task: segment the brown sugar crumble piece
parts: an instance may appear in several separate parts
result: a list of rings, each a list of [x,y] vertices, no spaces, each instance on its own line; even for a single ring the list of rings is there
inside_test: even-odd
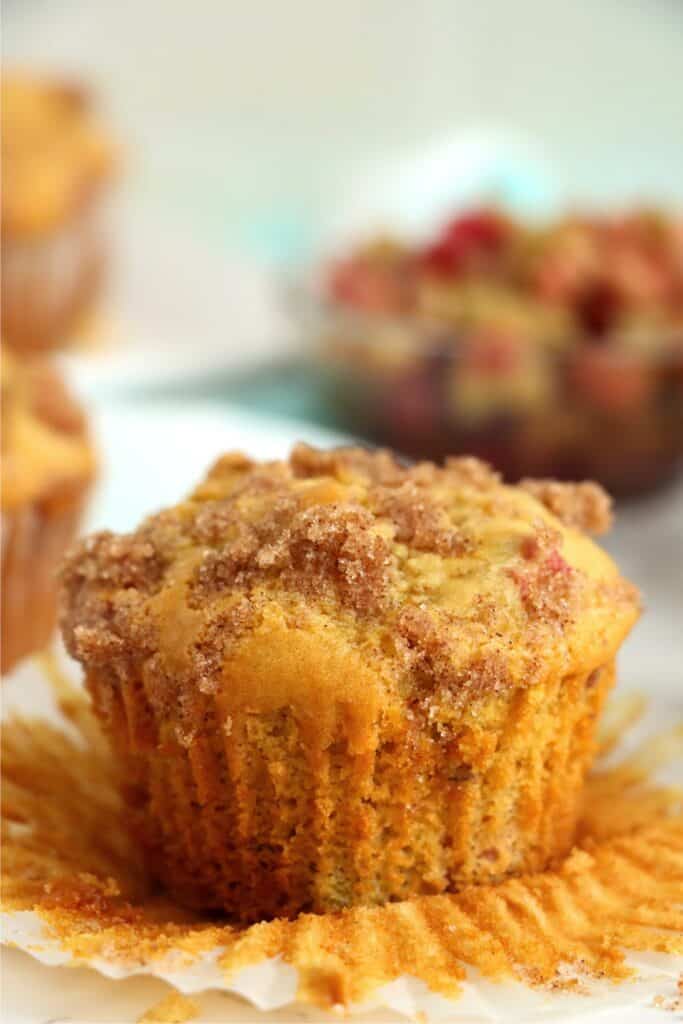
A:
[[[202,629],[194,646],[194,657],[193,661],[196,671],[198,689],[205,693],[214,692],[218,684],[223,663],[231,646],[235,644],[253,625],[257,617],[255,602],[246,596],[241,596],[232,606],[210,618]]]
[[[262,519],[256,528],[244,528],[235,541],[221,549],[208,552],[199,567],[193,592],[193,602],[232,586],[246,586],[272,575],[279,576],[285,584],[305,594],[318,595],[331,585],[336,589],[342,602],[359,612],[374,610],[380,606],[388,590],[392,558],[388,543],[374,529],[374,517],[363,507],[327,505],[313,506],[292,512],[288,502],[286,510],[288,517],[286,526],[282,523],[285,510],[282,504],[274,506],[270,516]]]
[[[116,535],[108,531],[102,531],[79,542],[70,552],[62,571],[62,579],[70,585],[95,581],[119,588],[150,589],[161,577],[164,567],[154,543],[138,534]]]
[[[319,450],[301,442],[294,446],[289,459],[289,463],[296,478],[307,478],[321,476],[328,476],[343,478],[349,475],[359,474],[376,483],[383,484],[397,483],[405,478],[406,470],[399,465],[393,455],[387,449],[369,450],[359,447],[339,448],[328,450]]]
[[[464,554],[469,548],[468,538],[459,530],[451,526],[444,510],[431,498],[427,492],[412,481],[407,481],[396,488],[378,488],[375,494],[376,508],[380,514],[390,519],[396,527],[395,540],[425,552],[432,552],[445,556],[455,556]]]
[[[457,697],[475,697],[502,691],[510,682],[508,666],[503,658],[495,655],[484,655],[456,668],[453,661],[454,623],[448,616],[435,617],[424,608],[409,606],[402,610],[397,621],[398,632],[406,646],[408,659],[420,675],[434,688],[447,689]]]
[[[477,458],[465,456],[447,458],[445,462],[445,469],[449,479],[459,486],[470,486],[479,490],[485,490],[492,489],[501,482],[501,476],[487,463]]]
[[[578,483],[563,483],[552,480],[536,479],[527,479],[521,481],[520,486],[538,500],[565,525],[597,535],[606,533],[612,526],[612,505],[611,498],[600,485],[589,481]]]
[[[574,618],[577,593],[575,572],[558,553],[548,555],[534,570],[524,572],[511,568],[510,573],[518,586],[522,603],[530,618],[549,625],[553,624],[564,626]]]
[[[530,618],[552,624],[566,625],[576,613],[579,580],[576,573],[560,552],[561,537],[558,531],[540,524],[535,533],[523,540],[520,552],[527,565],[521,568],[513,567],[509,571],[518,587],[522,603]]]

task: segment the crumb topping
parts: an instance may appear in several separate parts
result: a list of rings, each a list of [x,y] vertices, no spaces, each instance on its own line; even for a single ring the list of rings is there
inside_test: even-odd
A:
[[[205,693],[214,693],[217,687],[223,662],[230,649],[248,629],[252,627],[257,617],[256,602],[241,594],[234,604],[209,619],[200,633],[194,648],[194,664],[196,668],[198,688]]]
[[[477,458],[465,456],[447,458],[445,465],[450,478],[455,482],[482,490],[492,489],[501,482],[501,476],[487,463]]]
[[[576,572],[566,561],[555,547],[543,553],[532,568],[524,570],[514,568],[509,571],[518,586],[522,603],[530,618],[561,626],[567,624],[573,616],[578,596],[578,584]]]
[[[246,587],[262,577],[278,576],[286,587],[311,597],[322,596],[330,586],[336,589],[342,603],[361,613],[379,609],[388,591],[391,555],[387,541],[375,531],[375,521],[371,513],[362,507],[325,505],[299,509],[288,499],[274,505],[270,516],[264,517],[257,524],[241,527],[235,540],[221,548],[208,551],[198,568],[192,590],[192,601],[199,605],[205,598],[231,587]]]
[[[617,645],[637,614],[637,605],[609,558],[578,532],[570,532],[548,506],[562,507],[564,520],[597,524],[602,492],[587,485],[556,490],[550,482],[530,483],[523,489],[504,486],[488,467],[474,459],[451,459],[443,469],[426,462],[406,468],[385,451],[371,452],[356,448],[320,451],[298,444],[288,461],[258,464],[237,453],[221,457],[186,502],[152,517],[131,535],[100,534],[77,545],[63,568],[63,630],[68,649],[86,665],[120,664],[123,674],[132,660],[147,662],[170,644],[175,652],[156,689],[213,691],[220,683],[224,667],[247,641],[285,620],[285,636],[318,636],[322,662],[334,651],[363,651],[360,662],[399,693],[409,686],[474,696],[528,683],[540,672],[580,656],[590,659]],[[331,685],[344,689],[348,682],[335,675]]]
[[[607,533],[612,524],[612,505],[611,498],[600,485],[589,481],[578,483],[564,483],[547,479],[541,480],[523,479],[520,486],[542,503],[550,512],[566,525],[596,535]]]
[[[435,616],[425,608],[409,606],[400,613],[397,622],[398,634],[405,643],[408,656],[417,675],[430,684],[430,689],[446,690],[462,699],[499,692],[510,684],[510,671],[505,659],[496,654],[483,654],[460,663],[452,656],[460,638],[459,624],[445,613]]]
[[[316,449],[302,442],[294,446],[289,461],[293,474],[299,478],[329,476],[342,479],[360,475],[375,483],[384,484],[395,484],[404,479],[407,471],[399,465],[393,455],[387,450],[381,449],[372,451],[358,447],[352,447],[324,450]]]
[[[77,542],[67,563],[63,575],[67,585],[76,586],[95,581],[102,584],[107,584],[116,589],[130,589],[141,590],[148,589],[161,578],[163,564],[158,552],[151,540],[139,535],[116,535],[109,531],[102,531]]]
[[[436,502],[423,487],[410,480],[394,488],[381,487],[375,490],[376,507],[379,514],[391,520],[395,527],[395,539],[420,551],[436,553],[445,556],[463,555],[468,548],[468,539],[462,532],[451,525],[445,509]]]

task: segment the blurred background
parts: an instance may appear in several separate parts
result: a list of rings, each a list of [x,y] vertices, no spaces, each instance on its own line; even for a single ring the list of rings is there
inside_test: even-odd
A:
[[[294,0],[285,5],[266,0],[199,0],[190,7],[181,0],[118,0],[6,0],[4,7],[5,62],[75,72],[94,82],[130,152],[126,182],[137,208],[216,248],[240,249],[269,260],[287,261],[306,254],[334,204],[344,202],[372,166],[461,134],[496,134],[532,147],[549,176],[544,184],[563,198],[622,204],[641,198],[683,203],[683,85],[681,78],[683,11],[678,0],[576,0],[568,5],[532,0],[469,3],[464,0],[376,0],[325,4]]]
[[[190,485],[218,449],[238,444],[267,452],[299,436],[326,442],[351,434],[367,442],[389,442],[412,457],[473,450],[500,463],[510,477],[535,472],[598,476],[629,497],[610,543],[651,604],[628,678],[638,685],[680,687],[683,658],[683,493],[676,477],[683,451],[683,5],[677,0],[575,0],[571,3],[441,0],[291,1],[177,0],[4,0],[4,67],[77,79],[92,88],[101,121],[120,148],[118,179],[111,191],[111,266],[96,313],[56,357],[98,422],[106,466],[92,521],[122,528]],[[571,273],[589,249],[581,294],[539,294],[526,268],[533,250],[533,273],[569,250]],[[465,295],[442,275],[445,243],[451,273],[455,247],[475,284]],[[514,271],[490,268],[498,238],[514,238]],[[464,220],[470,211],[504,210],[503,221]],[[397,235],[389,249],[361,247],[378,233]],[[567,210],[588,211],[599,223],[566,221]],[[420,275],[438,261],[438,290]],[[533,347],[544,352],[541,362],[518,356]],[[487,345],[469,345],[483,323]]]

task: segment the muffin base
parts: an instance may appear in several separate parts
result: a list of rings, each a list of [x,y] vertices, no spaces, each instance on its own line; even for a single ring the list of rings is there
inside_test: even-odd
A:
[[[107,719],[108,731],[127,758],[131,797],[153,872],[180,903],[199,908],[218,909],[243,922],[406,899],[410,896],[456,890],[468,884],[497,882],[510,875],[541,870],[570,850],[581,806],[584,779],[593,757],[595,724],[615,674],[611,662],[601,668],[470,702],[449,726],[436,722],[431,727],[406,720],[376,724],[376,749],[352,754],[345,739],[346,710],[340,707],[336,742],[325,750],[315,743],[314,732],[295,720],[287,708],[270,715],[227,715],[220,698],[202,695],[201,724],[195,737],[178,740],[167,718],[156,718],[142,678],[128,680],[122,687],[104,675],[87,680],[99,714]]]
[[[2,674],[9,672],[22,658],[43,648],[49,641],[55,626],[57,595],[56,571],[66,548],[74,537],[87,499],[88,484],[70,487],[67,494],[2,511],[2,573],[1,586],[2,604],[0,670]]]
[[[92,306],[100,289],[106,265],[106,249],[102,210],[96,196],[91,203],[69,222],[49,235],[35,240],[3,238],[2,311],[2,330],[6,342],[19,351],[36,352],[50,350],[65,341]]]

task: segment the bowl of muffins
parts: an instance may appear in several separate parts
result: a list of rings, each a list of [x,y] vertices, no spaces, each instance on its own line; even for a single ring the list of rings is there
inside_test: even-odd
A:
[[[524,223],[499,210],[484,208],[463,212],[419,245],[388,236],[343,253],[324,270],[316,290],[314,329],[330,401],[341,421],[359,434],[413,457],[442,459],[450,454],[471,453],[493,463],[511,481],[527,475],[599,480],[615,495],[641,493],[671,478],[683,464],[683,223],[675,216],[641,208],[621,215],[568,215],[545,224]]]

